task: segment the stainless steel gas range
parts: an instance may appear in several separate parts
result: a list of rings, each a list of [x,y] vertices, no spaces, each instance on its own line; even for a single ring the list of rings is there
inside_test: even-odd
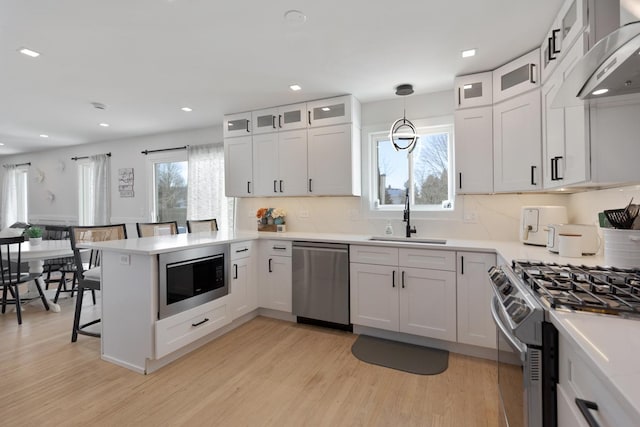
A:
[[[562,265],[532,261],[514,261],[511,266],[494,267],[489,272],[494,294],[491,309],[497,328],[498,350],[498,376],[502,414],[501,425],[511,426],[546,427],[557,425],[556,385],[558,380],[557,330],[549,321],[549,310],[573,310],[640,318],[640,271],[576,265]]]

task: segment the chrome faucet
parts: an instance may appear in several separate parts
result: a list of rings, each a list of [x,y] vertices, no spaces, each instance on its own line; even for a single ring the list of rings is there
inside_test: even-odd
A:
[[[410,222],[410,197],[409,190],[408,187],[406,191],[405,206],[403,218],[403,221],[406,222],[406,237],[409,238],[411,237],[411,234],[415,234],[417,232],[415,226],[411,227]]]

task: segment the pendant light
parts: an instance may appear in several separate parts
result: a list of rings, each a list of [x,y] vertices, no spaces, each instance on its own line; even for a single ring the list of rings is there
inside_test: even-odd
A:
[[[403,113],[403,117],[397,120],[392,124],[389,135],[390,140],[393,146],[396,151],[405,150],[409,149],[409,154],[414,150],[419,136],[416,132],[416,129],[412,122],[406,119],[406,100],[405,103]],[[412,84],[402,84],[396,87],[396,95],[401,96],[406,96],[414,93]]]

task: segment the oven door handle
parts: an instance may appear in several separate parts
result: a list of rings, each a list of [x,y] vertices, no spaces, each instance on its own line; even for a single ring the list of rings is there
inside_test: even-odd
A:
[[[494,321],[502,333],[507,339],[509,343],[513,348],[519,352],[521,360],[525,361],[524,360],[526,353],[526,347],[523,348],[523,346],[516,337],[512,335],[512,334],[502,322],[497,311],[496,305],[499,301],[495,295],[492,299],[491,308],[491,313]]]

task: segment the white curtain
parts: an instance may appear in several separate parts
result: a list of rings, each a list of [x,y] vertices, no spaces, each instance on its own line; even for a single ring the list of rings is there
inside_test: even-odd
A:
[[[91,225],[102,225],[110,223],[110,204],[109,181],[109,173],[110,167],[109,156],[105,154],[90,156],[92,176],[92,187],[93,193],[91,201]]]
[[[234,208],[234,199],[225,197],[224,150],[223,144],[188,146],[188,189],[187,220],[198,220],[216,218],[219,229],[233,230]]]
[[[4,173],[2,192],[2,229],[6,228],[18,221],[17,220],[18,203],[17,198],[17,167],[14,165],[5,165],[5,175]]]

